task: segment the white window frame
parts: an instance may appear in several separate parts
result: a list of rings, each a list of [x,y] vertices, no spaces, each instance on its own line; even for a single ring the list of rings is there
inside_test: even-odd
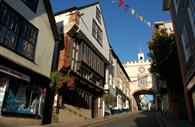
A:
[[[187,63],[191,55],[190,48],[189,38],[188,37],[185,26],[184,25],[183,30],[181,34],[182,44],[185,58],[185,60]]]
[[[193,11],[191,10],[190,6],[193,6],[192,4],[192,2],[194,2],[193,4],[194,4],[194,6],[195,6],[195,0],[190,0],[189,5],[188,5],[188,14],[189,14],[189,18],[190,18],[191,26],[192,26],[193,33],[195,38],[195,18],[193,18]],[[195,7],[194,8],[195,8]],[[194,12],[195,13],[195,12]],[[195,15],[195,14],[194,15]]]

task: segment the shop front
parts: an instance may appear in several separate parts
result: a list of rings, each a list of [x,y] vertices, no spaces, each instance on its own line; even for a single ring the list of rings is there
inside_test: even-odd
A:
[[[35,84],[32,82],[31,81],[31,77],[27,75],[14,70],[5,66],[1,65],[0,66],[0,110],[2,115],[9,115],[9,114],[13,115],[36,116],[41,117],[42,115],[44,100],[45,96],[43,87],[40,85]]]

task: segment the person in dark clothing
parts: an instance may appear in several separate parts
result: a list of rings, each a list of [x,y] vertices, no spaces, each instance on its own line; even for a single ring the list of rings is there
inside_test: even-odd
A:
[[[54,101],[55,91],[53,86],[51,85],[53,84],[50,84],[46,91],[46,95],[44,109],[43,115],[42,122],[43,125],[48,124],[50,124],[52,121],[52,113]]]

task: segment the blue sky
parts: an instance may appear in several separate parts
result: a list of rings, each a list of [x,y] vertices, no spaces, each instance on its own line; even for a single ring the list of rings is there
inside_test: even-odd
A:
[[[135,16],[132,16],[130,9],[127,11],[125,11],[125,7],[119,8],[118,5],[118,1],[120,0],[114,0],[117,2],[113,3],[112,4],[112,0],[99,0],[103,15],[104,19],[110,44],[111,44],[115,52],[118,56],[122,63],[126,62],[127,61],[133,61],[137,60],[137,54],[139,50],[139,48],[142,48],[142,50],[145,54],[145,58],[148,59],[147,55],[148,51],[147,43],[150,39],[154,30],[144,23],[140,21],[140,19]],[[139,16],[143,16],[145,19],[151,23],[153,23],[157,21],[166,20],[171,20],[170,16],[170,12],[162,11],[162,0],[124,0],[125,4],[129,5],[132,8],[137,12]],[[51,0],[53,11],[56,12],[70,8],[76,6],[78,7],[96,2],[98,1],[96,0]]]

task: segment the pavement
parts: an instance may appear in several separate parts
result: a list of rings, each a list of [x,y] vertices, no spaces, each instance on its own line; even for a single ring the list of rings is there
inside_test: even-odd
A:
[[[195,125],[190,124],[189,121],[185,120],[183,120],[175,118],[169,114],[164,114],[162,115],[158,112],[155,113],[155,114],[157,118],[158,119],[159,119],[161,126],[162,127],[195,127]]]
[[[129,113],[122,113],[120,114],[114,115],[103,117],[105,118],[99,118],[86,120],[80,121],[71,122],[67,121],[62,123],[55,123],[46,125],[42,125],[28,126],[29,127],[86,127],[91,125],[95,125],[97,124],[106,122],[119,119],[122,117],[125,117],[129,115]]]
[[[56,123],[47,125],[33,126],[27,126],[30,127],[85,127],[98,124],[119,119],[121,119],[121,117],[126,117],[135,113],[131,112],[129,113],[125,113],[109,116],[108,116],[104,118],[93,119],[82,121],[69,122],[69,121],[62,123]],[[173,117],[169,115],[164,114],[164,115],[159,114],[161,113],[155,112],[154,114],[158,120],[158,121],[160,125],[160,127],[195,127],[195,126],[191,125],[188,121],[184,120],[180,120]]]

